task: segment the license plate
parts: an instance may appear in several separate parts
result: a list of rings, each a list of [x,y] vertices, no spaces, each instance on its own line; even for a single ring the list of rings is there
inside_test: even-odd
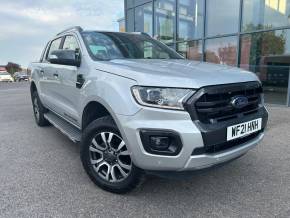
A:
[[[253,133],[258,131],[262,129],[262,118],[261,118],[254,120],[239,124],[231,126],[227,128],[227,141],[229,141],[246,136]]]

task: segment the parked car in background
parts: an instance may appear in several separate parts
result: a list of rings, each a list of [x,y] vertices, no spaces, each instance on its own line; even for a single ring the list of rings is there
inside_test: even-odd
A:
[[[27,73],[23,72],[16,72],[14,75],[14,79],[16,82],[27,81],[29,80],[29,77]]]
[[[0,82],[13,82],[14,81],[11,75],[7,72],[0,72]]]

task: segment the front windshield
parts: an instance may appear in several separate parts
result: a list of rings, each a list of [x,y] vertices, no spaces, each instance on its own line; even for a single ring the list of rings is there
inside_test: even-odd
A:
[[[113,33],[107,32],[83,32],[82,35],[85,43],[89,52],[93,59],[98,60],[128,59],[183,59],[180,55],[168,47],[161,43],[144,34]]]

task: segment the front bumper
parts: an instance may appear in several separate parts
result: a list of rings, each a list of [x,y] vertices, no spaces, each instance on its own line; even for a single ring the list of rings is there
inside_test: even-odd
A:
[[[235,159],[244,154],[254,147],[261,141],[264,136],[264,133],[260,133],[256,138],[251,140],[232,149],[217,153],[213,155],[199,155],[191,156],[187,162],[184,168],[187,169],[193,169],[195,170],[207,168],[226,162],[230,160]]]
[[[195,149],[205,146],[202,132],[197,124],[193,122],[188,112],[178,111],[163,110],[151,108],[144,108],[133,116],[117,115],[118,124],[124,139],[125,139],[134,164],[144,170],[159,171],[179,171],[196,170],[211,167],[236,158],[244,154],[257,145],[262,139],[264,135],[263,131],[256,136],[256,137],[246,142],[220,152],[208,154],[194,155],[192,154]],[[179,135],[182,143],[182,148],[179,154],[175,156],[169,156],[153,154],[146,152],[142,144],[140,136],[140,132],[142,129],[155,130],[163,130],[172,131]],[[267,121],[267,115],[264,119],[265,125]],[[239,123],[238,119],[236,122]]]

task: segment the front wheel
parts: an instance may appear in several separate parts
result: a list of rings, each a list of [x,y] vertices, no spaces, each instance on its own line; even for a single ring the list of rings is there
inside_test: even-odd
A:
[[[140,183],[142,176],[142,171],[134,165],[131,159],[131,155],[116,125],[111,117],[107,116],[93,121],[84,131],[82,139],[81,158],[83,165],[87,173],[93,182],[104,190],[119,194],[128,192],[135,188]]]

